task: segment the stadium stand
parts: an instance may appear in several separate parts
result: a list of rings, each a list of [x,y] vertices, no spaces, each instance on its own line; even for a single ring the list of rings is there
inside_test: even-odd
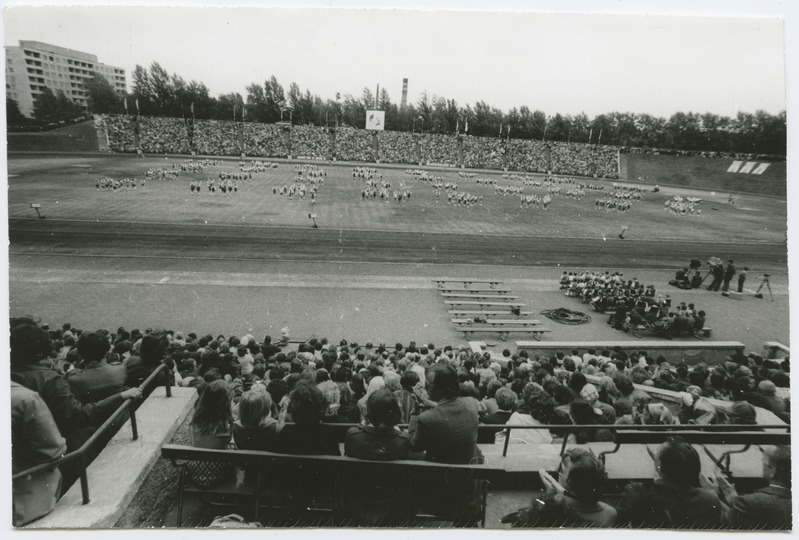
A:
[[[536,141],[430,134],[415,134],[385,131],[379,133],[346,127],[332,128],[201,120],[195,121],[173,118],[140,117],[137,136],[136,120],[128,116],[102,115],[96,120],[101,139],[108,141],[107,147],[114,152],[131,152],[188,154],[194,152],[203,155],[245,155],[253,157],[300,157],[310,159],[334,159],[342,161],[412,164],[420,163],[435,166],[542,172],[618,179],[618,149],[614,147],[566,143],[548,143]]]
[[[193,446],[165,446],[156,450],[168,459],[188,460],[185,480],[201,490],[225,492],[235,471],[219,464],[238,463],[256,471],[255,486],[232,488],[250,496],[244,506],[280,504],[286,489],[300,485],[320,487],[332,478],[356,478],[365,471],[393,471],[407,479],[448,477],[451,487],[462,482],[477,486],[477,480],[501,481],[503,475],[529,475],[538,470],[555,472],[560,462],[581,448],[606,453],[598,462],[608,468],[610,482],[620,491],[652,474],[646,444],[660,444],[655,458],[674,444],[671,435],[683,434],[686,450],[707,473],[711,463],[735,474],[741,497],[759,496],[765,482],[772,481],[771,496],[784,496],[774,470],[780,470],[781,450],[772,456],[774,465],[760,473],[752,466],[761,446],[787,447],[791,400],[777,396],[776,388],[788,384],[789,361],[736,351],[720,363],[673,364],[640,350],[600,350],[575,343],[562,350],[532,354],[522,349],[496,356],[478,346],[462,347],[408,344],[332,343],[325,338],[275,346],[269,338],[185,334],[168,330],[81,332],[67,324],[56,330],[40,329],[48,339],[42,345],[42,369],[52,378],[109,365],[124,367],[127,381],[139,381],[160,369],[171,374],[179,391],[195,388],[200,396],[191,422]],[[462,523],[479,523],[485,518],[485,487],[475,488],[475,498],[442,510],[406,509],[403,520],[420,512]],[[765,523],[740,520],[731,494],[721,482],[718,493],[728,493],[729,513],[722,513],[716,522],[737,527],[787,528],[784,512],[770,515]],[[443,409],[470,434],[454,447],[436,441]],[[287,472],[299,463],[318,472],[313,482],[276,481],[268,471],[276,465]],[[380,441],[390,464],[355,457],[362,440]],[[362,492],[344,483],[334,492],[337,502]],[[267,466],[267,493],[257,489],[259,464]],[[20,359],[21,336],[12,337],[12,363]],[[624,503],[619,503],[619,525],[636,519],[624,514]],[[107,356],[93,368],[88,361],[98,350]],[[548,489],[554,485],[543,473],[535,485]],[[394,482],[395,494],[406,501],[408,492]],[[682,526],[702,528],[708,524],[689,520]],[[85,335],[93,336],[94,349],[85,349]],[[299,513],[311,520],[307,504]],[[407,433],[400,419],[410,419]],[[414,463],[405,460],[424,457],[426,461]],[[535,524],[512,519],[516,525]],[[218,464],[207,469],[199,462]],[[325,511],[342,510],[334,504]]]

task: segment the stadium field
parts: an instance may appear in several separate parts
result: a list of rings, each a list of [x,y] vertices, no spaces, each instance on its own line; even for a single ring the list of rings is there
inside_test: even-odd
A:
[[[138,158],[133,156],[55,157],[9,156],[9,218],[36,217],[29,204],[39,203],[48,219],[196,224],[308,227],[308,213],[317,214],[317,223],[324,228],[411,232],[435,232],[465,235],[501,235],[561,238],[615,238],[623,226],[628,226],[627,238],[646,241],[666,241],[779,244],[785,241],[787,213],[785,199],[736,194],[730,202],[729,193],[696,191],[690,188],[663,187],[659,193],[651,193],[651,187],[624,213],[596,208],[596,199],[610,196],[614,184],[610,181],[582,180],[605,188],[599,192],[587,188],[582,199],[569,198],[564,194],[571,184],[560,185],[560,195],[553,195],[550,208],[521,208],[519,197],[495,194],[495,187],[459,177],[457,171],[430,171],[444,182],[457,184],[457,190],[482,198],[482,203],[469,208],[447,203],[447,191],[442,189],[437,200],[430,182],[422,182],[398,168],[379,168],[385,182],[390,182],[390,191],[408,189],[412,195],[409,201],[361,200],[364,181],[351,176],[352,167],[320,165],[328,174],[314,201],[275,194],[272,189],[290,185],[296,180],[294,165],[282,161],[277,169],[253,174],[253,180],[240,181],[236,195],[210,194],[206,188],[207,178],[216,179],[221,171],[238,172],[238,161],[229,159],[196,173],[183,172],[174,180],[148,180],[145,189],[101,191],[95,187],[98,177],[143,179],[147,170],[170,169],[186,158]],[[673,215],[663,204],[676,195],[700,198],[699,214]],[[479,173],[478,178],[492,179],[497,185],[521,188],[524,195],[546,195],[546,187],[532,187],[517,179],[503,179],[501,173]],[[201,181],[201,194],[192,195],[189,188],[190,181]]]
[[[177,180],[148,180],[144,190],[97,191],[96,178],[142,177],[147,169],[168,168],[184,158],[138,158],[134,156],[9,156],[10,307],[12,316],[34,314],[52,323],[70,321],[82,327],[159,326],[199,332],[276,334],[287,325],[295,338],[324,335],[334,339],[462,343],[430,278],[438,276],[492,277],[504,280],[534,312],[559,307],[582,310],[588,307],[562,296],[555,283],[563,269],[619,270],[653,284],[676,301],[694,302],[707,309],[716,340],[739,340],[757,351],[765,340],[789,341],[784,200],[744,195],[730,203],[727,195],[685,190],[684,195],[701,198],[702,215],[673,216],[662,204],[673,192],[647,193],[624,214],[595,209],[596,194],[606,196],[613,182],[594,182],[606,188],[577,200],[555,195],[550,210],[519,208],[519,198],[494,195],[494,187],[458,177],[457,171],[433,172],[462,191],[484,196],[483,207],[466,208],[447,204],[445,189],[436,203],[433,188],[392,167],[378,168],[393,189],[402,183],[413,192],[409,202],[361,201],[362,180],[352,178],[352,167],[320,165],[328,174],[315,203],[274,194],[272,190],[295,180],[294,164],[281,161],[278,168],[240,182],[237,195],[208,194],[204,179],[239,168],[235,159],[194,174],[181,173]],[[694,257],[735,257],[737,265],[771,271],[775,302],[748,297],[741,303],[702,290],[683,291],[667,286],[675,267]],[[608,327],[600,314],[590,324],[576,327],[553,324],[548,341],[636,339]],[[524,187],[524,194],[537,193],[520,181],[480,174],[501,184]],[[193,179],[202,181],[202,194],[192,196],[188,186]],[[46,220],[37,220],[30,203],[40,203]],[[752,271],[747,287],[757,288],[761,274]],[[308,213],[315,213],[321,229],[312,229]],[[617,239],[621,226],[628,225],[627,240]]]

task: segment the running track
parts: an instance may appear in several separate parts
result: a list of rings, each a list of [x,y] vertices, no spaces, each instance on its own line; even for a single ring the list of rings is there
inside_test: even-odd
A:
[[[661,268],[682,266],[695,257],[705,261],[710,255],[743,261],[762,270],[785,271],[787,267],[787,248],[784,244],[762,243],[656,242],[635,240],[635,230],[628,231],[624,241],[616,237],[606,239],[508,236],[492,235],[464,235],[445,233],[419,233],[332,229],[318,228],[232,226],[162,223],[70,221],[26,219],[9,219],[10,252],[14,254],[79,254],[87,256],[158,257],[203,259],[278,260],[394,263],[536,266],[571,266],[593,268],[633,267],[638,268]]]

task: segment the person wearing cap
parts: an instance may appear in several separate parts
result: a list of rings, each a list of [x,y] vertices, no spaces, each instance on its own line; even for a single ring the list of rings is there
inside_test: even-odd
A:
[[[699,476],[703,487],[717,492],[722,500],[724,522],[731,527],[752,530],[791,530],[792,520],[791,469],[791,452],[789,446],[771,446],[762,451],[763,478],[768,482],[768,486],[748,494],[739,494],[735,486],[719,473],[715,477]]]
[[[603,418],[605,424],[614,424],[616,421],[616,414],[613,407],[599,400],[599,392],[593,384],[587,383],[589,384],[584,385],[580,392],[580,397],[598,414]]]
[[[727,411],[728,421],[726,423],[736,425],[757,425],[757,414],[754,406],[745,401],[734,401]]]
[[[762,380],[758,385],[758,393],[762,394],[769,405],[766,408],[776,414],[783,414],[788,412],[786,400],[776,396],[777,388],[773,382],[769,380]]]

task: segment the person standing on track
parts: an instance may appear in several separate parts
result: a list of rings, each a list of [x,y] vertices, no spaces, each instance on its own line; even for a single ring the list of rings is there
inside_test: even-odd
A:
[[[723,282],[722,291],[727,292],[729,289],[730,282],[736,272],[732,259],[729,259],[723,273]]]

